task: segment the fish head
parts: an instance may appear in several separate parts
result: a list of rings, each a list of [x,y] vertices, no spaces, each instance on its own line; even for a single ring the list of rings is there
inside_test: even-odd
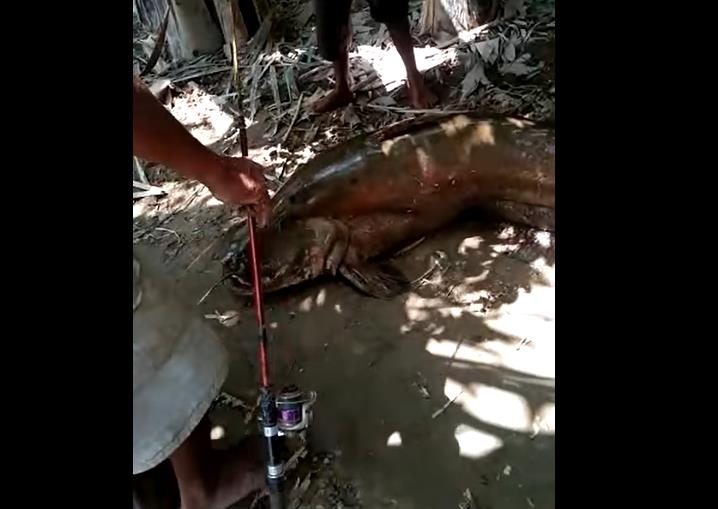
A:
[[[348,232],[340,222],[322,218],[312,218],[305,220],[296,220],[282,225],[259,231],[257,235],[262,285],[264,293],[270,293],[308,281],[328,272],[334,273],[342,261],[348,247]],[[248,240],[242,239],[234,244],[223,261],[225,274],[235,292],[241,295],[253,295],[253,280]]]

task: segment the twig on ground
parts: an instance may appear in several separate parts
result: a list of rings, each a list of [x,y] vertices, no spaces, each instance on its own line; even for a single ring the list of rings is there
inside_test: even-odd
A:
[[[185,271],[189,271],[192,266],[199,260],[203,256],[219,241],[221,237],[219,236],[218,236],[203,249],[192,261],[185,269]]]
[[[166,228],[160,227],[156,227],[155,230],[160,231],[166,232],[172,234],[176,237],[178,242],[181,242],[181,239],[179,235],[176,231]]]
[[[295,111],[291,121],[287,130],[282,140],[282,145],[284,145],[298,117],[301,106],[303,99],[304,93],[302,92],[299,97]],[[280,180],[281,180],[282,175],[279,176]]]
[[[147,178],[142,164],[140,160],[135,156],[133,158],[134,168],[141,182],[146,185],[150,184]],[[149,189],[144,189],[147,190]]]
[[[412,109],[399,107],[375,105],[376,104],[367,104],[360,107],[363,108],[368,108],[399,113],[410,114],[463,114],[472,113],[474,110],[466,110],[468,109],[460,110],[424,109]]]
[[[151,187],[150,189],[142,191],[133,192],[133,199],[138,199],[146,197],[155,196],[159,196],[167,194],[165,191],[159,188],[155,187]]]
[[[437,418],[440,415],[452,404],[453,404],[456,399],[463,394],[463,388],[455,397],[448,401],[440,408],[433,413],[431,417],[433,419]]]
[[[229,274],[228,274],[212,285],[207,291],[198,301],[196,304],[198,306],[202,304],[210,294],[213,291],[221,284],[231,277],[233,275]]]
[[[331,65],[330,63],[325,63],[319,65],[308,71],[299,76],[299,82],[318,72],[322,70],[325,70],[332,66]]]
[[[217,68],[211,69],[201,72],[177,78],[172,79],[173,83],[179,83],[191,80],[193,79],[231,70],[231,66],[224,66]]]

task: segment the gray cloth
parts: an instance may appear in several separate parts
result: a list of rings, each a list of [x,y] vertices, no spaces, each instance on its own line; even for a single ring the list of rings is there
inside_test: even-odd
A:
[[[227,353],[217,336],[195,307],[185,303],[175,296],[169,283],[161,278],[145,260],[141,261],[135,252],[133,282],[133,474],[141,473],[161,463],[186,439],[199,422],[220,390],[228,371]]]

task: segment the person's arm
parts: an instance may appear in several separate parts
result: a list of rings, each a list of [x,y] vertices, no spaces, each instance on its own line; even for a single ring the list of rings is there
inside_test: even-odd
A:
[[[258,220],[260,226],[266,223],[269,210],[269,198],[266,190],[262,166],[246,158],[235,158],[218,155],[203,145],[187,131],[184,127],[153,95],[137,76],[133,76],[133,153],[138,157],[170,167],[185,177],[196,179],[206,185],[215,197],[229,204],[249,206]]]
[[[202,181],[210,173],[217,170],[220,165],[219,156],[203,145],[187,131],[181,123],[156,99],[148,88],[135,76],[133,80],[133,149],[135,155],[149,161],[159,163],[172,168],[184,176]]]

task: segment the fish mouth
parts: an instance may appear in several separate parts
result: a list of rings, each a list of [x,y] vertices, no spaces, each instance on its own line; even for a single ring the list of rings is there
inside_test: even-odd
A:
[[[228,282],[230,288],[233,292],[243,296],[247,296],[253,294],[253,285],[251,280],[251,276],[246,263],[242,259],[242,249],[237,249],[238,246],[234,245],[221,261],[223,272],[223,279]]]
[[[262,289],[264,293],[274,292],[283,288],[293,286],[307,279],[305,270],[290,267],[285,265],[275,269],[264,266],[261,268],[262,274]],[[240,296],[252,296],[254,293],[254,286],[250,268],[248,264],[241,261],[237,263],[228,263],[224,264],[225,276],[233,293]]]
[[[328,258],[333,251],[343,256],[346,246],[346,236],[341,238],[344,242],[340,244],[340,250],[336,249],[335,231],[337,227],[332,221],[316,219],[312,221],[298,221],[281,230],[262,232],[260,251],[262,255],[259,269],[263,293],[270,293],[294,286],[315,278],[327,271]],[[242,239],[232,245],[222,261],[223,275],[228,282],[231,290],[237,295],[246,296],[252,295],[254,291],[254,280],[247,243]],[[335,264],[340,260],[334,260]]]

